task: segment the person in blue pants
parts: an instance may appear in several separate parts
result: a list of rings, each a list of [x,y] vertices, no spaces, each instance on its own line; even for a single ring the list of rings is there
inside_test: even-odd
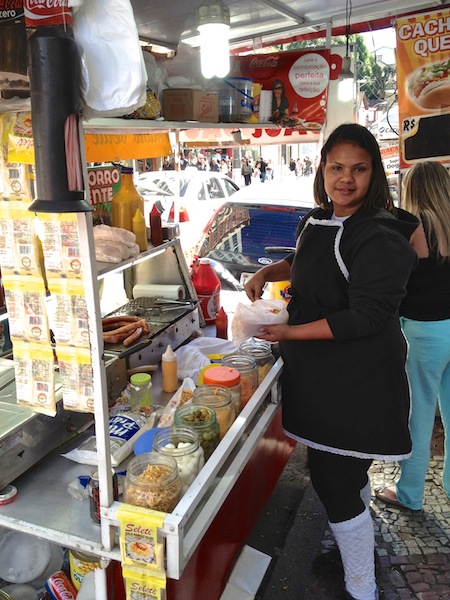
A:
[[[404,177],[402,205],[405,209],[419,217],[421,224],[412,236],[411,241],[419,257],[419,265],[411,274],[407,287],[407,293],[400,307],[402,328],[409,345],[406,367],[411,389],[411,406],[410,429],[412,441],[412,456],[401,461],[401,475],[396,484],[377,491],[376,496],[385,503],[413,510],[422,510],[426,476],[430,458],[430,446],[438,405],[445,435],[444,460],[442,483],[446,495],[450,498],[450,295],[450,175],[442,164],[431,161],[415,164]]]

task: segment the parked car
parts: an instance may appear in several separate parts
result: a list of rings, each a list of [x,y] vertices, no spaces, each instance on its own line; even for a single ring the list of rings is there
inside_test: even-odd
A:
[[[144,197],[146,219],[155,201],[159,200],[164,210],[163,215],[163,220],[195,221],[203,221],[203,226],[223,199],[227,198],[239,190],[239,186],[230,178],[217,172],[201,171],[194,169],[187,169],[183,171],[164,171],[148,172],[141,174],[135,178],[135,185],[138,191]]]
[[[223,289],[241,290],[247,277],[263,266],[280,260],[295,247],[297,227],[301,219],[315,205],[311,197],[300,201],[295,193],[288,192],[284,198],[280,190],[280,184],[273,186],[264,184],[255,186],[251,193],[246,187],[220,205],[208,223],[194,249],[194,254],[199,258],[208,257],[221,280]]]

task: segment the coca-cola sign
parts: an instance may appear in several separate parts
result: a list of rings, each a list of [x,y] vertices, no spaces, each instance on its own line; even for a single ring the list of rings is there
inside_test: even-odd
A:
[[[68,5],[68,0],[24,0],[24,5],[25,23],[27,27],[34,27],[56,25],[72,25],[72,12]]]
[[[0,0],[0,21],[12,20],[23,16],[24,12],[23,5],[23,0]]]

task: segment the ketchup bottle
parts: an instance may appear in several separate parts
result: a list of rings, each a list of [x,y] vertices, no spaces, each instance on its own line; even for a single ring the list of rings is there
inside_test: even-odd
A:
[[[201,258],[200,263],[192,278],[193,285],[197,293],[201,308],[206,324],[214,324],[218,312],[220,308],[220,292],[221,286],[219,278],[212,267],[208,258]]]
[[[222,306],[217,313],[215,321],[216,327],[216,337],[223,339],[228,339],[228,318],[225,311]]]
[[[162,226],[161,213],[155,203],[150,213],[150,234],[151,242],[153,246],[158,246],[163,243]]]

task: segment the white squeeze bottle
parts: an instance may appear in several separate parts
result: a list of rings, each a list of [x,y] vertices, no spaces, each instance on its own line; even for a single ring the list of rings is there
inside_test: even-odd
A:
[[[177,362],[177,358],[170,345],[168,345],[165,352],[163,353],[161,365],[162,369],[162,385],[163,391],[171,393],[177,391],[178,387]]]

